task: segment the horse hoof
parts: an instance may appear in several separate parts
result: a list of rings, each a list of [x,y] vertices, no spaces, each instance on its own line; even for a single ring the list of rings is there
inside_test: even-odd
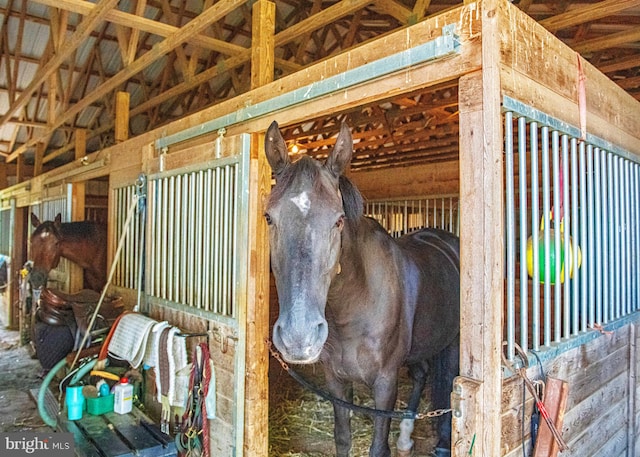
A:
[[[396,452],[396,457],[411,457],[414,455],[412,447],[411,449],[405,450],[397,449]]]
[[[431,455],[433,457],[451,457],[451,452],[449,449],[441,448],[435,448]]]

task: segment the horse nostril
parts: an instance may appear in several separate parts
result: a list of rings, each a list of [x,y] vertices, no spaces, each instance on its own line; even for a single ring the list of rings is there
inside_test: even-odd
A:
[[[323,345],[324,343],[328,337],[328,326],[326,321],[322,320],[317,326],[316,331],[316,335],[317,341],[321,341]]]

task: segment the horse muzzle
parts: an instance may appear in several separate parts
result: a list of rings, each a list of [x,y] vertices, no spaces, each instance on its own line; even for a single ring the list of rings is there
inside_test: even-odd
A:
[[[48,274],[45,271],[33,269],[29,274],[29,281],[33,289],[39,289],[47,285]]]
[[[280,352],[284,360],[289,363],[302,364],[308,364],[315,363],[319,358],[328,336],[328,326],[326,321],[322,318],[311,320],[305,319],[304,323],[294,322],[290,319],[285,319],[281,316],[276,322],[273,329],[273,343]]]

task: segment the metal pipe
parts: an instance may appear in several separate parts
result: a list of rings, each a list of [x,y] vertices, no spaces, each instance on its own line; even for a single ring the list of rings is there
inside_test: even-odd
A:
[[[544,323],[543,340],[545,346],[550,346],[551,342],[551,299],[550,276],[550,233],[549,229],[550,221],[550,204],[549,151],[549,128],[544,125],[541,129],[542,161],[542,176],[543,182],[542,186],[543,192],[543,214],[542,218],[544,223],[543,239],[544,259],[544,299],[543,303],[544,313]]]
[[[588,284],[588,267],[590,264],[591,251],[589,247],[587,235],[588,226],[587,225],[587,213],[589,213],[589,208],[587,204],[587,171],[585,143],[580,141],[579,148],[579,177],[580,199],[580,237],[579,237],[582,254],[582,265],[579,271],[580,275],[580,308],[581,312],[580,331],[586,331],[588,327],[588,308],[587,304]],[[588,302],[593,304],[593,301]]]
[[[561,239],[561,230],[562,220],[564,216],[561,204],[560,193],[562,192],[560,188],[559,155],[559,133],[555,129],[552,133],[552,171],[553,191],[552,195],[553,203],[552,209],[553,225],[553,253],[555,261],[554,264],[553,311],[553,341],[558,343],[561,339],[561,328],[562,320],[561,316],[562,302],[562,293],[561,270],[562,266]],[[551,230],[552,226],[546,226],[545,231]]]
[[[519,230],[520,246],[518,256],[520,263],[520,346],[525,350],[529,348],[528,337],[528,291],[527,254],[527,216],[528,212],[527,205],[527,123],[525,117],[518,117],[518,156],[519,164],[518,168],[519,184]],[[450,202],[450,207],[454,206]]]
[[[572,266],[572,273],[570,294],[571,298],[570,308],[571,310],[571,335],[577,335],[580,330],[579,323],[580,311],[580,304],[579,300],[580,294],[580,277],[579,272],[578,257],[580,249],[580,238],[578,234],[579,222],[578,215],[580,187],[581,185],[578,181],[578,167],[579,169],[577,139],[571,137],[570,144],[571,194],[571,241],[572,249],[570,261]]]
[[[564,229],[561,234],[562,238],[562,248],[564,252],[561,268],[564,270],[564,281],[561,285],[563,290],[562,311],[562,338],[568,338],[571,334],[570,289],[572,270],[572,251],[570,251],[570,233],[573,222],[571,215],[571,207],[569,201],[569,196],[573,186],[571,184],[569,180],[569,168],[571,165],[569,161],[569,143],[567,135],[561,135],[561,143],[560,172],[563,184],[560,197],[563,210],[561,216],[564,220],[564,226],[562,220],[559,222]]]
[[[511,112],[505,112],[505,199],[506,207],[505,211],[506,239],[506,321],[507,333],[506,337],[507,345],[507,359],[513,360],[515,352],[514,346],[515,334],[515,251],[514,253],[515,237],[514,173],[513,156],[513,116]]]
[[[537,122],[531,122],[530,127],[531,183],[531,220],[532,258],[533,273],[532,284],[532,349],[539,350],[541,338],[540,315],[540,295],[539,254],[539,222],[540,218],[539,207],[539,157],[538,126]]]
[[[600,163],[600,154],[595,151],[591,145],[587,145],[587,174],[589,177],[589,185],[587,191],[588,200],[589,226],[589,231],[587,238],[593,254],[591,258],[595,259],[595,263],[592,261],[589,270],[589,295],[591,306],[589,313],[589,326],[593,327],[596,322],[601,323],[604,316],[604,295],[603,290],[604,279],[602,273],[602,261],[604,252],[602,240],[602,231],[603,225],[602,220],[604,197],[601,182],[602,167]]]

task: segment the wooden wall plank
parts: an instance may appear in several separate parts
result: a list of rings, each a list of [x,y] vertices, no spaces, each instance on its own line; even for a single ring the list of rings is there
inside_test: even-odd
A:
[[[392,171],[388,170],[379,170],[363,172],[351,172],[348,177],[353,180],[364,197],[369,200],[373,199],[432,195],[451,194],[458,194],[460,178],[459,161],[453,161],[404,167],[394,167]]]

